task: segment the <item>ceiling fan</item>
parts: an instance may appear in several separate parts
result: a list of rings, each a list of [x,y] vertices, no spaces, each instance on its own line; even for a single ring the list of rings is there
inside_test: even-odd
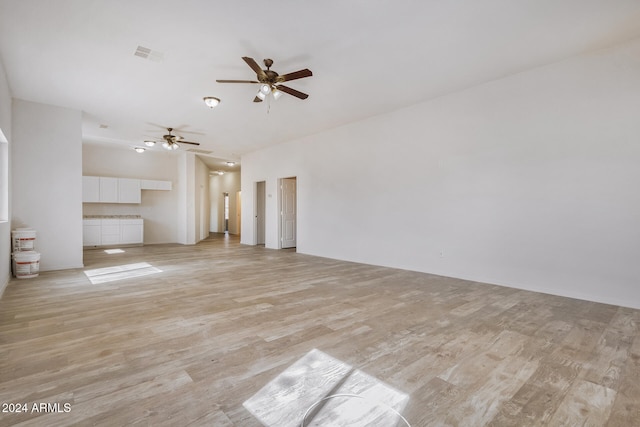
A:
[[[163,140],[162,145],[165,149],[170,150],[175,150],[179,148],[178,142],[182,144],[201,145],[196,142],[187,141],[183,140],[181,136],[175,135],[172,134],[173,128],[167,128],[167,134],[163,135]],[[155,145],[155,143],[160,141],[147,140],[149,141],[145,141],[145,145],[151,146]]]
[[[261,69],[254,59],[249,57],[241,57],[256,74],[256,80],[215,80],[219,83],[242,83],[261,84],[260,88],[253,102],[261,102],[265,99],[267,95],[272,94],[276,100],[283,92],[303,100],[309,97],[309,95],[281,84],[281,83],[289,81],[312,76],[312,72],[308,69],[304,69],[290,73],[280,75],[269,68],[273,65],[273,59],[263,59],[266,69]]]

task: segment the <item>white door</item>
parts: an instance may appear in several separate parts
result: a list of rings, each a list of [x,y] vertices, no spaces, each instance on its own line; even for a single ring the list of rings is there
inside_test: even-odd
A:
[[[265,204],[265,181],[261,181],[256,183],[256,213],[255,218],[256,240],[256,245],[265,245],[265,213],[266,209]]]
[[[237,235],[241,235],[241,191],[236,192],[236,227]]]
[[[296,247],[296,178],[286,178],[281,180],[281,248],[291,248]]]

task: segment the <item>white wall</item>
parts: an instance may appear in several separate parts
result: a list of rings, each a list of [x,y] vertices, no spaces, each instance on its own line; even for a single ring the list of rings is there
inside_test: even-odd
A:
[[[267,247],[277,248],[277,178],[296,175],[298,187],[298,251],[326,257],[383,265],[640,308],[640,228],[637,223],[640,216],[640,143],[640,39],[627,44],[508,77],[424,103],[243,156],[242,161],[243,227],[242,244],[253,244],[254,182],[267,180]]]
[[[194,212],[195,216],[195,234],[196,242],[205,239],[209,236],[210,225],[209,220],[210,222],[209,169],[199,157],[195,157],[195,187],[194,191],[195,201],[195,208]]]
[[[6,218],[0,218],[0,297],[1,297],[8,282],[11,274],[10,264],[11,266],[11,224],[10,220],[11,216],[11,187],[10,182],[2,182],[0,191],[8,191],[8,201],[7,211],[8,213]],[[12,143],[11,120],[12,115],[11,110],[12,104],[11,95],[2,61],[0,60],[0,128],[9,142],[5,155],[8,157],[8,166],[9,170],[8,177],[10,181],[11,175],[11,171],[10,144]],[[4,167],[1,163],[0,167]]]
[[[82,267],[82,202],[81,111],[14,99],[11,148],[12,180],[12,228],[29,227],[37,230],[36,249],[41,254],[40,267],[42,271]]]

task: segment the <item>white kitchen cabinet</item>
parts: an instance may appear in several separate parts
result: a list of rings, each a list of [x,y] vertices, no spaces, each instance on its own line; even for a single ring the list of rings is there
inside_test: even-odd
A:
[[[119,203],[118,192],[118,178],[106,177],[99,177],[99,182],[100,192],[99,201],[103,203]]]
[[[120,243],[120,219],[101,219],[101,245],[112,245]]]
[[[122,178],[118,178],[118,203],[141,203],[141,184],[139,179]]]
[[[82,198],[83,202],[91,203],[92,202],[100,202],[100,178],[93,176],[83,176]]]
[[[172,181],[150,180],[140,180],[141,190],[172,190]]]
[[[101,245],[101,219],[84,219],[83,222],[83,246],[96,246]]]
[[[141,194],[141,190],[172,190],[172,181],[150,180],[143,180],[131,178],[99,177],[95,176],[83,176],[83,203],[131,203],[140,204],[142,201]]]
[[[142,219],[121,219],[120,222],[120,244],[132,244],[143,243],[144,229]]]
[[[107,246],[122,245],[143,244],[144,231],[144,220],[140,218],[92,218],[90,219],[83,219],[83,246]]]

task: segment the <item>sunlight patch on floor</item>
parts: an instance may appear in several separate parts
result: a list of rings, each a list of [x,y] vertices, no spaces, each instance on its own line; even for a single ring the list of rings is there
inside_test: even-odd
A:
[[[125,251],[121,249],[105,249],[104,252],[108,254],[124,253]]]
[[[410,399],[408,395],[357,369],[314,348],[267,384],[254,395],[244,402],[243,406],[264,425],[269,427],[350,426],[356,427],[389,426],[406,426],[410,424],[400,414]]]
[[[152,266],[146,262],[140,262],[142,263],[137,263],[89,270],[83,271],[92,284],[99,284],[135,277],[139,277],[162,272],[162,270]]]

